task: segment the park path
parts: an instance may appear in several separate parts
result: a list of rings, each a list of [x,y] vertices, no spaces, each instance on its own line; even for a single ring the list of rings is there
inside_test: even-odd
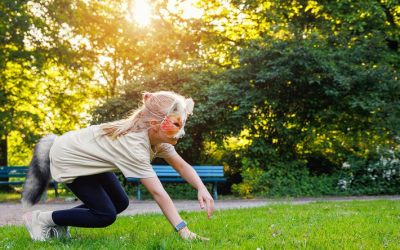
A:
[[[236,200],[224,199],[215,201],[215,210],[221,210],[243,208],[257,207],[275,203],[300,204],[305,204],[320,201],[348,201],[357,200],[361,201],[378,200],[400,200],[400,195],[396,195],[394,196],[374,196],[342,197],[303,198],[279,199],[254,199]],[[11,225],[22,225],[22,205],[19,203],[0,203],[0,226]],[[155,201],[143,201],[131,200],[129,207],[120,215],[131,215],[147,213],[162,213]],[[47,202],[45,203],[40,203],[34,207],[36,210],[49,211],[65,209],[71,208],[80,204],[79,202]],[[187,200],[181,201],[173,201],[178,211],[200,211],[199,204],[196,200]]]

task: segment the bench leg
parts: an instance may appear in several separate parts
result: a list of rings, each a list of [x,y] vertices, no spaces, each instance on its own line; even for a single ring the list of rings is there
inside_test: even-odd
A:
[[[58,184],[56,181],[54,184],[55,196],[58,197],[59,196],[58,193]]]
[[[43,195],[42,198],[42,202],[45,202],[46,200],[47,194],[47,190],[46,190]]]
[[[138,181],[138,200],[140,201],[141,200],[140,189],[140,181]]]
[[[58,191],[58,184],[56,181],[54,184],[55,196],[57,197],[59,196]],[[42,198],[42,202],[45,202],[47,197],[47,190],[46,190],[43,195]]]
[[[214,196],[215,200],[218,200],[217,187],[217,182],[215,182],[214,185]]]

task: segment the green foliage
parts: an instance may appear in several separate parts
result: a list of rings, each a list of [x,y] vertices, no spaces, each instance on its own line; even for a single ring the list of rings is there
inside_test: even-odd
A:
[[[187,183],[162,183],[165,190],[169,195],[173,199],[192,199],[197,200],[198,191],[194,187]],[[138,187],[137,183],[130,182],[126,182],[125,178],[124,178],[123,174],[116,174],[120,182],[128,196],[131,197],[137,198],[138,191]],[[140,189],[141,195],[141,200],[150,200],[154,199],[153,197],[142,184]],[[208,183],[204,185],[212,195],[212,184]]]
[[[392,23],[388,26],[385,19],[368,18],[359,22],[360,10],[363,15],[377,16],[390,18],[394,11],[385,12],[392,4],[382,5],[374,3],[363,8],[365,2],[349,2],[343,5],[317,4],[313,6],[299,2],[271,1],[271,5],[266,7],[259,22],[259,36],[255,39],[238,39],[235,44],[242,44],[236,53],[237,63],[231,62],[235,67],[226,71],[225,82],[232,85],[234,90],[241,94],[240,98],[230,99],[227,106],[234,110],[227,110],[228,115],[237,112],[238,116],[249,118],[239,120],[244,129],[249,130],[244,139],[250,140],[241,167],[243,182],[233,188],[240,194],[258,193],[264,195],[272,189],[277,191],[271,195],[314,195],[319,192],[313,187],[311,179],[319,179],[321,174],[330,172],[333,184],[335,178],[339,178],[335,171],[340,167],[346,156],[392,142],[399,132],[398,120],[399,114],[398,102],[399,84],[397,71],[399,59],[398,53],[389,44],[398,43],[398,23]],[[277,19],[286,23],[285,27],[268,34],[261,25],[274,23]],[[324,159],[328,166],[318,166],[318,172],[310,172],[307,168],[314,171],[316,166],[307,166],[309,159]],[[247,5],[237,5],[247,15],[261,5],[253,1]],[[344,22],[332,32],[332,22],[336,26]],[[274,4],[279,3],[280,8],[275,8]],[[346,8],[345,14],[339,9]],[[306,10],[315,9],[311,13]],[[243,20],[243,28],[247,24]]]
[[[350,194],[354,195],[363,194],[373,195],[378,194],[396,194],[400,192],[399,183],[400,185],[400,177],[398,172],[400,167],[399,156],[399,148],[378,148],[375,150],[371,151],[364,155],[351,155],[348,159],[348,161],[343,163],[340,177],[338,185],[342,190],[346,190]]]
[[[176,56],[183,64],[173,64],[167,69],[161,60],[148,67],[158,70],[149,72],[142,71],[140,77],[124,88],[125,94],[109,101],[95,111],[94,116],[104,121],[115,119],[105,113],[113,110],[112,116],[121,117],[121,112],[126,112],[128,106],[136,106],[142,90],[170,89],[194,98],[196,103],[193,117],[189,121],[185,138],[178,145],[178,150],[190,164],[225,164],[229,178],[240,172],[243,179],[241,183],[233,186],[233,191],[240,195],[283,196],[302,196],[349,193],[336,186],[342,175],[341,165],[352,156],[392,142],[399,133],[399,93],[398,69],[400,58],[398,53],[399,33],[398,5],[388,1],[380,3],[373,1],[342,1],[338,3],[307,1],[233,1],[229,3],[218,1],[202,1],[197,4],[205,10],[202,20],[191,23],[173,14],[162,20],[176,27],[185,22],[188,28],[179,30],[179,34],[193,36],[195,50]],[[167,44],[163,39],[158,42],[166,48],[170,44],[183,42],[177,37],[171,36]],[[235,147],[228,145],[235,138],[246,143]],[[154,31],[159,32],[166,28],[154,25]],[[188,47],[191,41],[185,40]]]
[[[1,165],[26,165],[31,157],[30,148],[42,136],[51,132],[61,134],[67,131],[85,126],[88,121],[87,111],[94,103],[93,98],[98,91],[94,89],[89,80],[93,73],[91,69],[80,59],[84,56],[78,47],[68,41],[76,39],[76,34],[67,32],[68,26],[74,19],[74,13],[71,1],[1,1],[0,6],[0,16],[2,24],[0,46],[2,52],[0,56],[0,123],[0,142],[3,155]],[[5,156],[8,152],[8,164]]]
[[[347,191],[341,189],[338,183],[338,174],[312,176],[306,166],[306,162],[299,160],[296,162],[292,161],[284,162],[272,162],[268,169],[266,170],[260,168],[261,163],[253,160],[243,159],[243,166],[248,168],[242,171],[243,182],[232,185],[232,190],[241,196],[250,198],[255,197],[306,197],[310,196],[315,197],[321,196],[344,195],[349,195]]]
[[[370,160],[369,152],[395,144],[400,132],[399,77],[400,7],[397,2],[368,0],[321,1],[263,0],[233,1],[206,0],[196,3],[204,12],[201,18],[183,18],[181,11],[170,9],[168,0],[149,3],[153,9],[152,23],[144,27],[135,21],[131,1],[2,1],[0,17],[2,22],[0,47],[4,53],[0,54],[0,133],[3,150],[6,137],[9,142],[10,164],[26,164],[30,154],[26,145],[31,145],[42,135],[49,132],[63,133],[69,130],[122,118],[139,105],[142,91],[172,90],[195,99],[195,110],[186,127],[187,134],[178,144],[177,151],[191,164],[224,164],[234,192],[247,196],[295,196],[327,194],[348,194],[357,192],[338,188],[337,184],[346,174],[342,168],[343,162],[354,162],[354,168],[364,171]],[[361,178],[355,187],[359,194],[377,193],[385,187]],[[91,122],[87,111],[97,103],[97,108],[91,110]]]
[[[162,183],[165,190],[173,200],[196,200],[199,198],[197,197],[198,193],[194,187],[187,183]],[[124,185],[124,189],[127,193],[131,197],[137,198],[137,185],[131,183]],[[141,185],[141,200],[154,200],[153,196],[147,191],[148,190]],[[205,184],[206,187],[212,195],[212,184]]]

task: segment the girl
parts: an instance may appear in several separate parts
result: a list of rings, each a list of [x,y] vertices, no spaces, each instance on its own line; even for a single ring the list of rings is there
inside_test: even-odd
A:
[[[187,99],[180,95],[170,92],[161,91],[154,93],[144,93],[142,106],[126,119],[69,132],[59,137],[51,135],[40,140],[37,144],[29,168],[21,199],[24,209],[23,222],[33,240],[44,241],[53,236],[63,235],[69,237],[68,226],[97,228],[109,226],[116,220],[116,216],[127,208],[129,204],[128,198],[117,178],[113,172],[122,172],[125,177],[133,177],[140,178],[141,183],[148,189],[170,223],[183,239],[193,239],[210,240],[196,235],[190,231],[178,213],[171,199],[164,189],[150,163],[154,157],[162,157],[186,180],[198,190],[198,200],[202,210],[206,204],[208,218],[210,219],[214,209],[214,201],[194,169],[179,156],[173,147],[183,135],[187,116],[192,113],[194,104],[192,99]],[[51,177],[58,182],[65,183],[69,188],[84,204],[71,209],[46,212],[27,210],[38,202]]]

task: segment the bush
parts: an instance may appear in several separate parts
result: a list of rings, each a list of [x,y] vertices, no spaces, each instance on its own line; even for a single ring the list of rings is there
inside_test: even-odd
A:
[[[338,185],[342,190],[346,190],[349,194],[356,195],[366,195],[389,194],[398,194],[400,191],[400,167],[399,154],[398,150],[386,148],[379,149],[378,146],[376,151],[369,152],[365,157],[361,156],[353,155],[349,157],[347,161],[343,163]]]
[[[300,197],[330,195],[338,195],[347,193],[337,188],[338,178],[338,174],[329,175],[325,174],[318,176],[311,176],[306,166],[306,161],[300,160],[291,162],[278,162],[270,165],[264,171],[260,168],[249,167],[242,172],[243,182],[232,186],[232,190],[235,194],[249,198],[261,196],[262,197]],[[244,160],[245,164],[257,163],[257,161]]]
[[[186,199],[197,200],[197,191],[194,187],[187,183],[162,183],[164,188],[171,198],[172,199]],[[137,184],[129,182],[124,182],[124,178],[122,174],[117,174],[121,184],[129,197],[133,198],[137,198],[137,194],[138,188]],[[151,195],[143,185],[141,185],[141,199],[146,200],[153,199],[152,195]],[[212,195],[212,184],[207,183],[205,186]]]

